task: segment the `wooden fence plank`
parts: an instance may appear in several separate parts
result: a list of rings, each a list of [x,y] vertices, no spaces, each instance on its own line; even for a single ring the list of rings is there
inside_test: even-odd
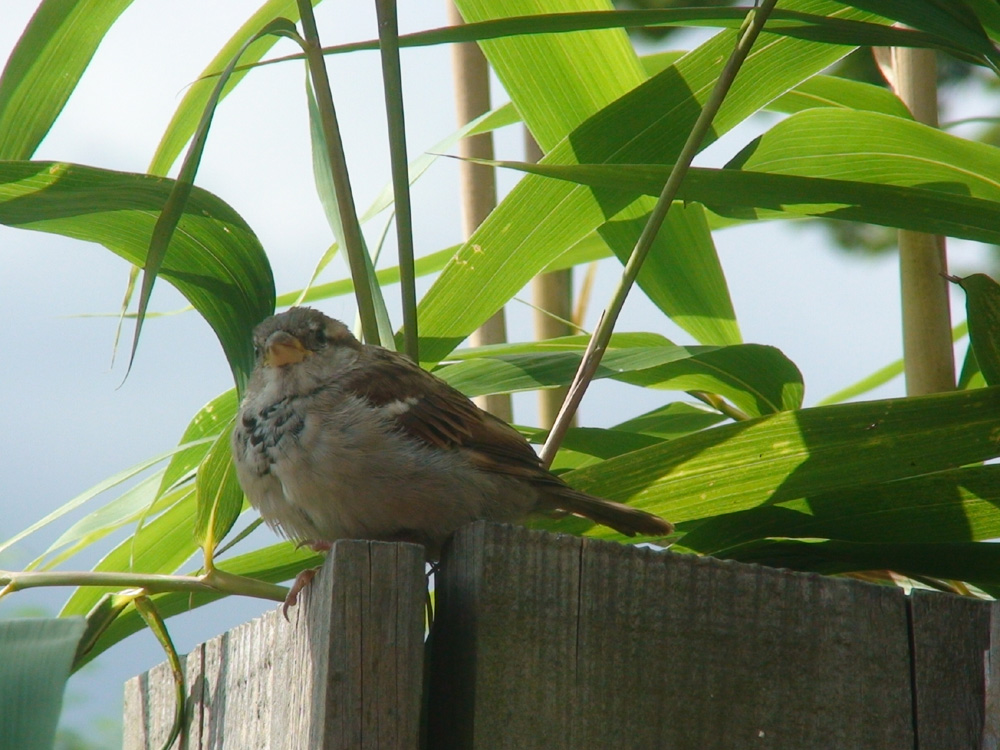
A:
[[[432,639],[431,748],[581,748],[598,747],[724,749],[743,748],[868,748],[913,750],[906,600],[901,590],[567,537],[554,537],[518,528],[479,524],[457,534],[438,577],[438,612]],[[471,681],[448,689],[452,674]]]
[[[288,625],[276,611],[204,644],[187,657],[188,723],[180,749],[416,748],[420,745],[421,703],[426,703],[428,750],[617,748],[691,750],[870,750],[1000,750],[1000,604],[919,591],[907,597],[901,589],[481,523],[460,530],[448,547],[436,583],[436,617],[424,658],[423,611],[425,585],[422,548],[367,542],[340,542]],[[173,693],[169,671],[162,665],[126,685],[126,749],[160,748],[169,728]]]
[[[997,725],[997,675],[990,675],[988,667],[1000,663],[1000,645],[994,640],[1000,605],[961,597],[916,590],[911,597],[911,606],[916,726],[920,750],[972,750],[998,748]],[[992,719],[987,726],[988,704],[993,713]]]
[[[279,611],[270,612],[202,645],[186,658],[188,699],[185,732],[174,748],[234,750],[414,749],[418,747],[423,673],[424,602],[426,589],[423,548],[414,545],[347,541],[336,543],[322,571],[304,592],[302,604],[290,610],[291,622],[285,622]],[[173,704],[171,675],[161,666],[126,683],[125,750],[160,748],[169,731]]]
[[[519,527],[477,524],[458,534],[435,584],[436,601],[435,622],[431,638],[430,747],[435,748],[494,747],[513,747],[530,740],[528,747],[562,748],[570,730],[569,702],[573,697],[572,675],[564,667],[574,660],[579,592],[580,539],[571,536],[531,535]],[[479,710],[481,702],[502,697],[488,712]]]

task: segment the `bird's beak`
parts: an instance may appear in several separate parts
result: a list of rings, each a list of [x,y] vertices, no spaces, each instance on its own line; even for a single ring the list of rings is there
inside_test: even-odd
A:
[[[277,331],[270,336],[266,342],[263,363],[268,366],[277,367],[299,363],[311,354],[296,336],[284,331]]]

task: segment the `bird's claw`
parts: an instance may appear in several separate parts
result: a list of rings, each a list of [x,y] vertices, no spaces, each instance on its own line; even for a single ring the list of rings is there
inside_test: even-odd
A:
[[[309,584],[319,571],[318,567],[303,570],[297,575],[282,606],[282,612],[285,619],[290,622],[288,612],[289,608],[297,605],[300,592]]]

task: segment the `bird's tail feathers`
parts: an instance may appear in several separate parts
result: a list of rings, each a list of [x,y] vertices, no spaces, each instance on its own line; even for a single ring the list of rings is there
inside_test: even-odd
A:
[[[671,534],[674,529],[672,524],[656,515],[616,502],[600,498],[567,487],[547,488],[544,496],[543,505],[551,509],[559,509],[588,518],[628,536],[640,535],[661,537]]]

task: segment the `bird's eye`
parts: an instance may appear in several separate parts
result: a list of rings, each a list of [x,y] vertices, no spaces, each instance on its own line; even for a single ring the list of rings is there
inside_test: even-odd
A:
[[[323,346],[327,345],[329,342],[329,337],[324,329],[319,329],[315,331],[315,340],[318,345]]]
[[[259,344],[254,346],[254,351],[255,359],[260,359],[262,355],[262,348]]]

